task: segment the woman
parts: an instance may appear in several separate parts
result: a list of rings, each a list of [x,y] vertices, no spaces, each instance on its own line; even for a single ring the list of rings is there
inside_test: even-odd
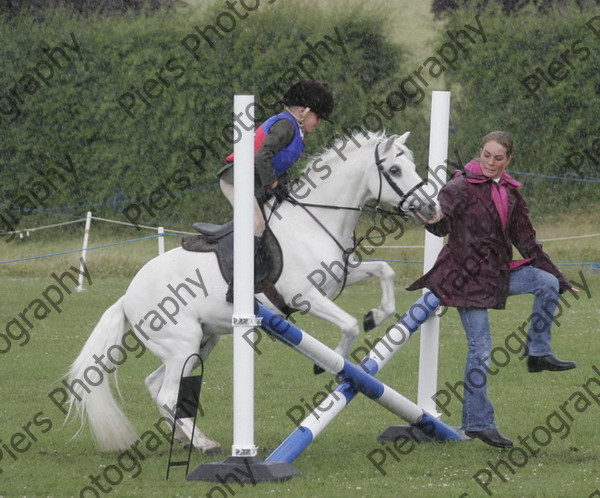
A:
[[[427,287],[439,297],[442,305],[457,307],[468,341],[468,349],[464,379],[464,402],[461,426],[467,435],[497,447],[511,447],[513,442],[499,432],[495,423],[493,406],[487,396],[487,377],[492,345],[487,308],[504,309],[507,296],[530,293],[535,295],[532,317],[547,317],[530,322],[525,353],[529,372],[569,370],[576,367],[574,363],[555,358],[550,347],[552,319],[556,310],[559,293],[574,289],[542,249],[529,218],[527,205],[519,192],[520,184],[505,171],[513,157],[513,140],[507,132],[495,131],[485,136],[482,141],[479,161],[472,161],[440,190],[439,201],[444,215],[440,222],[425,227],[436,236],[450,236],[432,269],[407,289],[412,290]],[[520,261],[512,261],[512,244],[516,247],[525,259]]]

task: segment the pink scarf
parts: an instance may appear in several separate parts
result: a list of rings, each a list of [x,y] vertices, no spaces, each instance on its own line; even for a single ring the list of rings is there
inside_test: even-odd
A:
[[[491,184],[491,192],[493,201],[500,216],[502,223],[504,229],[506,229],[508,214],[508,194],[505,185],[500,182],[492,181]]]
[[[479,183],[490,182],[492,199],[499,214],[503,227],[506,228],[508,216],[508,193],[505,187],[520,189],[522,185],[513,178],[504,170],[500,178],[497,182],[490,178],[484,176],[480,165],[479,161],[472,160],[465,166],[465,170],[469,171],[481,177],[482,178],[467,178],[470,183]]]
[[[466,178],[471,183],[484,183],[489,181],[491,185],[491,196],[501,220],[503,228],[506,230],[508,218],[508,193],[507,188],[521,189],[521,184],[513,178],[504,170],[498,182],[492,179],[484,176],[479,161],[474,160],[465,165],[465,170],[480,176],[482,178]],[[509,267],[510,271],[516,269],[532,260],[532,257],[528,259],[510,262]]]

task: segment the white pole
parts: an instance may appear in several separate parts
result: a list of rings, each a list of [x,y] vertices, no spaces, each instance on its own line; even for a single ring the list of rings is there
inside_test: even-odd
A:
[[[250,110],[254,109],[254,95],[234,95],[234,115],[242,118],[234,126],[234,264],[233,345],[233,435],[232,456],[247,457],[257,456],[257,448],[254,444],[254,370],[253,329],[256,321],[254,313],[254,209],[254,123],[253,116],[248,116]],[[248,336],[251,340],[243,339]]]
[[[158,254],[160,255],[164,253],[165,252],[164,231],[164,227],[160,226],[157,230],[158,236]]]
[[[423,409],[439,418],[441,414],[436,410],[435,395],[437,388],[440,317],[434,314],[421,326],[418,392],[418,405]],[[429,156],[429,181],[440,183],[435,187],[438,192],[446,181],[447,171],[449,122],[450,114],[450,92],[444,91],[432,91]],[[429,271],[435,262],[443,246],[443,238],[434,235],[426,230],[424,261],[424,272]],[[424,294],[429,291],[423,289]],[[431,174],[436,171],[436,175]]]
[[[254,314],[254,112],[254,95],[234,95],[234,276],[232,325],[233,329],[233,433],[232,456],[223,461],[203,464],[187,475],[186,479],[224,483],[231,476],[242,485],[267,481],[284,481],[300,473],[287,462],[266,462],[257,455],[257,448],[254,444],[254,328],[260,325],[260,318]],[[248,471],[240,472],[240,468]]]
[[[84,273],[87,254],[88,243],[89,239],[89,235],[91,224],[92,212],[87,212],[86,218],[84,235],[82,251],[80,267],[80,274],[78,280],[78,286],[76,289],[77,292],[80,292],[84,290],[83,285]]]

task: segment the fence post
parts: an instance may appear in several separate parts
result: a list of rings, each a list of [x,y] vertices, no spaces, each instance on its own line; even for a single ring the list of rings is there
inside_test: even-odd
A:
[[[86,217],[85,229],[84,234],[82,252],[78,282],[78,286],[76,289],[77,292],[80,292],[84,290],[83,286],[83,282],[86,263],[88,243],[89,239],[89,235],[91,224],[92,212],[88,210]]]
[[[164,227],[160,226],[159,228],[158,226],[158,254],[160,255],[164,253],[165,252],[164,231]]]

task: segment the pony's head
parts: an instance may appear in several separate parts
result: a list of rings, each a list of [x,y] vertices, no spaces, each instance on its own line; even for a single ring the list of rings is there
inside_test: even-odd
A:
[[[369,181],[369,188],[373,196],[379,202],[385,202],[395,206],[397,210],[410,216],[420,223],[430,224],[441,220],[441,211],[437,199],[432,195],[427,183],[417,174],[412,152],[404,145],[411,132],[406,132],[402,135],[385,136],[375,145],[375,160],[378,172],[377,176],[372,175]]]

